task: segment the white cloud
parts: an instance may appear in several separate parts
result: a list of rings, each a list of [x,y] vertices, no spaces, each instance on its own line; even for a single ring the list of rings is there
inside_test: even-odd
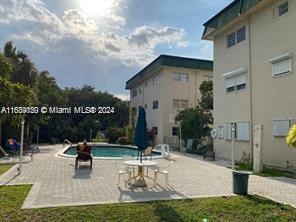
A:
[[[172,27],[168,27],[154,28],[146,26],[142,26],[137,28],[136,30],[127,36],[120,36],[113,32],[105,31],[99,38],[97,42],[97,48],[105,52],[109,56],[116,59],[121,61],[125,65],[131,66],[135,64],[141,65],[145,65],[149,62],[155,58],[154,52],[154,48],[159,44],[164,43],[168,43],[177,42],[185,37],[185,31],[182,29]]]
[[[11,36],[15,39],[21,39],[30,41],[39,46],[43,50],[62,50],[67,51],[66,47],[76,47],[78,43],[85,48],[84,52],[93,57],[97,57],[105,59],[111,59],[119,62],[127,66],[139,65],[143,66],[150,62],[155,58],[154,51],[156,46],[163,43],[180,47],[186,47],[186,31],[180,28],[166,26],[162,27],[156,27],[142,26],[127,34],[120,34],[116,33],[116,27],[106,29],[106,24],[104,25],[89,16],[87,16],[77,9],[71,9],[64,12],[61,19],[54,13],[48,10],[40,0],[10,0],[4,7],[0,4],[0,22],[20,22],[24,21],[33,23],[30,29],[25,29],[20,33],[15,33]],[[125,19],[115,13],[115,9],[111,8],[106,14],[102,15],[100,21],[105,20],[111,26],[115,24],[121,26],[125,24]],[[65,41],[70,41],[66,45]],[[71,41],[74,39],[79,41]]]
[[[189,41],[180,41],[178,42],[177,43],[177,47],[180,48],[184,48],[188,47]]]
[[[150,27],[146,26],[142,26],[142,27],[137,28],[134,32],[129,35],[128,39],[130,44],[135,45],[140,48],[153,48],[158,44],[164,42],[168,42],[168,43],[182,39],[185,35],[185,31],[184,30],[180,28],[168,27],[164,27],[157,29]]]
[[[208,41],[201,41],[199,45],[199,48],[197,53],[200,58],[211,59],[213,58],[213,46],[212,42]]]
[[[98,27],[97,26],[94,20],[88,18],[79,11],[80,10],[74,9],[70,9],[72,10],[65,11],[63,17],[63,21],[67,31],[71,34],[75,35],[84,34],[95,34],[96,31]]]
[[[125,94],[118,94],[116,95],[115,96],[115,97],[120,98],[122,100],[126,101],[130,100],[130,96]]]
[[[37,23],[42,24],[46,26],[52,30],[53,32],[57,32],[62,33],[64,29],[63,25],[59,18],[53,13],[48,10],[40,0],[12,0],[5,2],[5,8],[2,4],[3,11],[0,15],[0,21],[3,20],[9,22],[28,21]]]

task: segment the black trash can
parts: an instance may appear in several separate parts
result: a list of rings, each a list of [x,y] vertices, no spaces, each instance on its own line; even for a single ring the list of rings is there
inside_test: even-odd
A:
[[[250,172],[242,171],[233,171],[233,193],[236,194],[243,195],[247,195],[248,193],[248,181]]]

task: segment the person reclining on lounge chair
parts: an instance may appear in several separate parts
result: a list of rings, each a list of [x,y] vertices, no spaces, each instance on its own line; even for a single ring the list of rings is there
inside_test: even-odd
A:
[[[75,170],[76,170],[78,166],[78,162],[81,161],[90,161],[90,169],[92,169],[92,161],[91,146],[87,145],[87,142],[85,141],[84,140],[82,145],[81,143],[77,145],[76,149],[77,151],[77,155],[75,165]]]
[[[7,141],[7,146],[11,151],[16,152],[20,150],[20,145],[15,139],[11,138],[10,137]]]
[[[13,157],[13,161],[14,161],[16,156],[19,155],[20,155],[20,148],[21,148],[20,144],[17,140],[12,138],[13,137],[9,137],[5,146],[4,149],[7,153],[9,156]],[[23,155],[29,155],[32,161],[33,159],[34,161],[33,153],[37,151],[38,150],[39,152],[39,148],[37,147],[33,149],[33,148],[29,146],[25,143],[23,145]]]

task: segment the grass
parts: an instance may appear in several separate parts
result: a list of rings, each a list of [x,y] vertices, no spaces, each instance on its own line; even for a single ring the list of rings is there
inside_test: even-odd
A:
[[[296,179],[296,174],[288,171],[286,171],[274,169],[264,167],[263,171],[260,173],[254,173],[254,175],[256,175],[266,177],[287,177]],[[253,169],[252,165],[247,163],[236,163],[235,169],[238,170],[243,170],[252,171]]]
[[[285,171],[277,170],[275,169],[265,168],[264,167],[263,172],[259,173],[255,173],[255,175],[257,175],[267,177],[287,177],[296,179],[296,174],[291,173],[293,172]]]
[[[0,175],[7,171],[7,170],[13,166],[13,164],[0,164]]]
[[[252,171],[253,169],[252,165],[247,163],[240,162],[236,162],[235,165],[235,169],[237,170],[241,170]]]
[[[151,222],[160,221],[167,221],[171,222],[178,221],[203,221],[204,218],[208,221],[239,221],[250,222],[258,221],[262,222],[267,221],[296,221],[296,209],[289,206],[280,204],[258,196],[241,196],[227,197],[207,198],[178,200],[156,201],[141,203],[108,204],[87,206],[50,208],[38,209],[20,209],[25,198],[31,188],[31,185],[20,185],[16,186],[4,186],[0,187],[0,221],[73,221],[147,221]]]

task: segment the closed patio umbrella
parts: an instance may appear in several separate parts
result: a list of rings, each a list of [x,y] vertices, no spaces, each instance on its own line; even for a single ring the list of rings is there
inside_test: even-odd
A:
[[[134,143],[138,148],[139,153],[140,151],[140,162],[142,162],[142,152],[148,147],[147,136],[147,128],[146,117],[146,113],[143,107],[140,107],[139,110],[139,115],[138,115],[136,127],[134,137]]]

